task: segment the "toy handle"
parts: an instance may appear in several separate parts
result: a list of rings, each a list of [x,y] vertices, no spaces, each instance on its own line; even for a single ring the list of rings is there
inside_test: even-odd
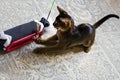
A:
[[[42,17],[40,21],[42,24],[43,22],[44,27],[48,27],[50,24],[48,21],[48,20],[43,17]]]

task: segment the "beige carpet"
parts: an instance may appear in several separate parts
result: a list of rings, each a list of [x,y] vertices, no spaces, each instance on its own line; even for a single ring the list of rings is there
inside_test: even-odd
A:
[[[58,56],[54,53],[52,53],[56,55],[37,55],[33,53],[32,54],[32,50],[38,46],[42,46],[41,45],[37,45],[34,43],[29,44],[24,47],[21,48],[10,53],[2,55],[4,54],[1,53],[0,58],[0,80],[120,80],[120,20],[115,19],[111,18],[102,25],[101,26],[96,32],[96,39],[94,44],[90,52],[87,54],[83,52],[64,51],[60,51]],[[55,18],[58,14],[56,7],[58,5],[65,9],[72,16],[75,21],[76,25],[84,22],[86,23],[87,22],[92,24],[104,16],[108,14],[113,13],[118,14],[120,17],[120,0],[56,0],[56,2],[53,9],[49,19],[51,26],[48,28],[46,28],[46,31],[43,37],[46,38],[54,34],[55,34],[56,30],[53,28],[52,23],[55,19]],[[45,18],[48,14],[49,10],[52,3],[52,0],[0,0],[0,32],[21,24],[28,22],[35,19],[40,20],[40,18],[44,16]]]

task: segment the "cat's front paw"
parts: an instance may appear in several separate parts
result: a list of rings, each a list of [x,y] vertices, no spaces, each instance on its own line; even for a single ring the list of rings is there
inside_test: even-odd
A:
[[[34,42],[37,44],[41,44],[45,42],[40,38],[39,38]]]
[[[33,50],[33,53],[41,54],[45,52],[46,51],[42,48],[37,48]]]

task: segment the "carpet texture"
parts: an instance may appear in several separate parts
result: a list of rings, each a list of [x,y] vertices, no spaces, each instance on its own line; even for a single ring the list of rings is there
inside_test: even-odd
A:
[[[37,47],[43,45],[38,45],[34,43],[34,42],[14,51],[10,53],[6,54],[2,54],[2,52],[1,51],[0,60],[0,80],[120,80],[120,29],[120,20],[114,19],[116,18],[111,18],[98,28],[96,32],[96,37],[95,42],[90,52],[86,54],[78,49],[71,50],[65,51],[54,52],[49,54],[43,54],[37,55],[32,52],[33,49]],[[108,14],[114,13],[119,15],[120,17],[120,0],[56,0],[55,4],[49,18],[50,24],[51,24],[49,28],[46,28],[46,31],[42,38],[46,38],[52,36],[56,31],[53,26],[52,24],[58,14],[57,8],[56,7],[57,5],[63,8],[72,16],[74,20],[76,25],[77,25],[81,23],[90,23],[92,24],[104,16]],[[0,32],[21,24],[34,20],[40,20],[42,16],[43,17],[47,17],[49,11],[52,3],[52,0],[1,0],[0,5]]]

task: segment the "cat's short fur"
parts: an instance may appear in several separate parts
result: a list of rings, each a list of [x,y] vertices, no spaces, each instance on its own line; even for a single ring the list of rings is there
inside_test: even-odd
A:
[[[120,17],[114,14],[110,14],[104,17],[94,24],[92,25],[88,23],[84,23],[77,26],[75,26],[74,22],[70,15],[68,15],[68,13],[61,8],[59,7],[57,7],[58,11],[59,11],[59,15],[56,18],[56,19],[53,24],[54,26],[57,30],[56,34],[49,38],[45,40],[44,40],[40,38],[35,42],[38,44],[43,44],[47,46],[45,47],[39,47],[34,50],[35,53],[44,53],[48,51],[52,51],[62,49],[66,49],[71,48],[77,46],[83,46],[85,52],[89,52],[90,49],[94,42],[95,38],[95,32],[96,28],[98,28],[103,22],[112,17],[118,18]]]

